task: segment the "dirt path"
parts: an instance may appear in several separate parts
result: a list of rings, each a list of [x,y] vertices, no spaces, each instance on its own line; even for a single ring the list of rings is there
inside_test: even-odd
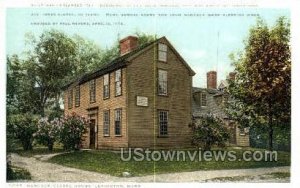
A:
[[[290,172],[290,167],[259,168],[253,169],[222,170],[197,171],[193,172],[185,172],[166,174],[155,175],[151,175],[140,177],[131,177],[127,178],[123,177],[117,177],[105,174],[94,172],[86,171],[78,169],[66,167],[60,165],[44,162],[42,162],[54,156],[45,155],[41,155],[29,158],[20,156],[16,154],[11,154],[11,161],[13,165],[27,169],[31,173],[32,181],[37,182],[212,182],[214,178],[243,176],[252,178],[245,178],[244,181],[249,182],[289,182],[289,178],[278,179],[274,178],[264,179],[260,179],[259,176],[264,175],[269,173],[280,172]],[[216,182],[226,182],[226,180],[219,180]]]

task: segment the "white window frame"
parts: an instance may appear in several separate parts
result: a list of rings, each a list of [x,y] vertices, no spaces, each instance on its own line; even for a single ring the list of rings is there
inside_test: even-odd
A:
[[[75,87],[75,107],[79,107],[80,105],[80,85],[79,85]]]
[[[110,110],[104,110],[103,113],[103,135],[105,136],[109,136],[110,134]]]
[[[201,105],[202,107],[206,107],[207,105],[207,94],[205,93],[201,93]],[[205,100],[205,104],[203,106],[203,104]],[[205,95],[205,97],[202,96]]]
[[[158,69],[158,95],[167,96],[168,94],[168,73],[167,71],[162,69]]]
[[[167,50],[168,48],[166,44],[160,43],[158,45],[158,60],[163,62],[167,62]]]
[[[123,69],[119,69],[115,71],[115,96],[119,96],[122,95],[122,72],[121,70]]]
[[[90,84],[89,87],[90,101],[90,103],[92,103],[96,102],[96,80],[94,79],[92,80],[91,80],[89,84]]]
[[[169,121],[169,117],[168,119],[169,112],[166,110],[159,110],[158,113],[158,119],[159,131],[159,135],[162,136],[168,136],[168,131]]]
[[[105,74],[103,77],[103,98],[106,99],[110,98],[110,78],[109,74]]]
[[[115,110],[115,114],[114,118],[115,130],[114,129],[115,136],[121,136],[122,134],[122,109],[120,108],[116,109]],[[117,128],[119,129],[119,133],[117,135]]]
[[[68,92],[68,109],[72,109],[73,105],[73,89],[70,89]]]

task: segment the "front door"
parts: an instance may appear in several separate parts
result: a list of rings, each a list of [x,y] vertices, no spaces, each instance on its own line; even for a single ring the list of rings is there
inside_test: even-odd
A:
[[[95,119],[91,119],[90,122],[90,149],[95,149],[95,121],[96,123]]]

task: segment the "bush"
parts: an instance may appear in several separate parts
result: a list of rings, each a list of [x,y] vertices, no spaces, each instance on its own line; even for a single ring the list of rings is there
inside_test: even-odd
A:
[[[33,134],[36,132],[37,128],[37,119],[34,115],[30,114],[18,114],[16,115],[10,115],[8,118],[8,132],[13,135],[13,137],[19,140],[20,140],[21,143],[24,150],[31,150],[32,148],[33,138]]]
[[[88,122],[87,118],[78,115],[74,113],[73,112],[71,116],[65,116],[62,120],[61,124],[60,139],[61,143],[64,145],[64,149],[69,150],[77,150],[81,147],[80,146],[82,139],[83,134],[87,132],[87,128]]]
[[[30,173],[26,170],[22,168],[13,166],[12,167],[11,162],[10,155],[5,156],[7,157],[6,162],[6,170],[7,180],[30,180],[31,178],[31,177]]]
[[[59,138],[60,128],[61,124],[58,118],[55,119],[51,121],[50,122],[48,118],[41,118],[38,122],[37,128],[38,128],[37,132],[35,134],[35,138],[36,138],[38,143],[43,145],[47,146],[49,151],[52,151],[53,149],[54,142]]]
[[[203,147],[204,150],[210,150],[213,145],[216,145],[220,147],[224,147],[227,140],[228,142],[229,138],[229,132],[222,121],[222,120],[211,114],[208,114],[204,116],[203,115],[201,123],[193,122],[192,126],[193,132],[192,141],[193,145],[197,145],[198,146]]]

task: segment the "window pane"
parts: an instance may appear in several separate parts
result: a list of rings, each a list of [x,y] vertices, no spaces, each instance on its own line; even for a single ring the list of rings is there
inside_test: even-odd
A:
[[[95,80],[91,80],[90,83],[90,102],[95,102],[96,97],[95,99],[96,96],[95,95],[96,90],[95,92]]]
[[[109,98],[109,74],[105,74],[103,80],[104,78],[103,83],[103,98]]]
[[[103,125],[104,131],[103,129],[104,135],[109,135],[109,118],[110,120],[109,115],[109,110],[105,111],[104,112],[103,122],[104,120]]]
[[[80,86],[77,86],[75,92],[75,105],[76,107],[80,106]]]
[[[164,43],[159,43],[159,51],[165,51],[166,53],[167,49],[167,45],[163,44]]]
[[[159,111],[159,134],[162,135],[167,135],[168,133],[168,112],[166,111]]]
[[[201,96],[201,106],[207,106],[207,97],[205,93],[202,93]]]
[[[160,43],[159,42],[158,49],[158,59],[159,61],[163,61],[166,62],[167,60],[167,45]]]
[[[121,83],[122,83],[121,78],[121,69],[120,69],[116,71],[115,74],[115,95],[118,96],[122,94],[121,90],[122,92]]]
[[[162,51],[159,51],[158,56],[158,60],[161,61],[166,62],[167,60],[167,53]]]
[[[115,78],[116,76],[115,80],[117,83],[117,81],[121,81],[121,69],[117,70],[115,73]]]
[[[72,108],[73,104],[72,105],[73,101],[73,90],[71,90],[73,89],[69,90],[68,95],[68,108]]]
[[[104,85],[108,85],[109,83],[109,75],[107,74],[105,75],[104,76]]]
[[[121,135],[121,109],[116,109],[115,112],[115,135]]]
[[[159,70],[158,73],[158,94],[161,95],[167,95],[167,71],[161,70]]]

